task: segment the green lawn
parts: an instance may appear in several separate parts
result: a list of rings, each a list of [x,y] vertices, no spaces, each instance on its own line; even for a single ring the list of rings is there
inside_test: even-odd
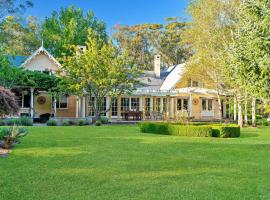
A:
[[[21,144],[16,147],[8,158],[0,158],[0,199],[7,200],[45,200],[49,199],[62,200],[92,199],[94,200],[115,199],[221,199],[270,199],[270,128],[252,129],[244,129],[241,138],[228,139],[212,138],[194,138],[147,134],[141,134],[136,126],[104,126],[102,127],[31,127],[29,135],[23,139]]]

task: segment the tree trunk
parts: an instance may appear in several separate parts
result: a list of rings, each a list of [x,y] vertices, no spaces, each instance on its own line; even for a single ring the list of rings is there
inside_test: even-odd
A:
[[[256,127],[256,98],[252,98],[252,126],[255,127]]]
[[[248,105],[248,99],[247,94],[246,92],[245,97],[244,112],[244,124],[247,125],[248,125],[248,107],[247,109]]]
[[[234,100],[234,121],[238,120],[237,119],[237,99],[235,95]]]
[[[219,93],[217,96],[218,100],[218,104],[219,110],[218,109],[219,117],[220,122],[222,119],[222,104],[221,99]]]
[[[243,121],[242,110],[242,106],[240,101],[238,101],[238,125],[241,127],[243,127]]]

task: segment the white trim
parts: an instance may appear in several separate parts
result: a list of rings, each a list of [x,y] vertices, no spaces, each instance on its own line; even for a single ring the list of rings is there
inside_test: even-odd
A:
[[[44,53],[50,58],[48,59],[50,59],[60,68],[62,67],[60,63],[46,50],[42,45],[39,49],[34,52],[31,56],[27,58],[23,64],[20,66],[25,66],[27,64],[38,55],[43,52]]]

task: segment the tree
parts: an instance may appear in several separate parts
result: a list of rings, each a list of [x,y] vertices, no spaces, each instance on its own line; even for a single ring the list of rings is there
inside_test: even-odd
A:
[[[0,22],[0,47],[4,50],[6,54],[13,55],[29,55],[33,53],[41,44],[41,41],[39,35],[39,26],[35,18],[31,16],[26,20],[22,18],[11,16],[9,16]]]
[[[16,0],[0,0],[0,21],[6,16],[11,15],[13,16],[18,14],[22,14],[27,8],[32,7],[33,7],[33,3],[32,2],[27,0],[28,1],[20,1],[22,2],[16,5]]]
[[[101,105],[104,97],[109,96],[113,98],[122,94],[132,91],[133,87],[137,82],[136,80],[138,73],[127,58],[125,54],[115,47],[111,41],[107,42],[100,38],[95,31],[89,30],[87,45],[87,49],[82,53],[76,46],[69,47],[73,49],[73,55],[63,57],[63,69],[65,74],[64,78],[68,84],[71,92],[82,95],[87,95],[90,97],[95,97],[95,104],[93,107],[97,119],[102,114]],[[108,112],[109,110],[104,111]]]
[[[234,40],[230,47],[230,58],[229,62],[231,79],[238,87],[243,88],[253,97],[252,104],[252,118],[254,127],[256,122],[255,113],[256,99],[269,99],[270,95],[270,71],[269,67],[270,63],[270,47],[269,38],[270,32],[269,28],[270,18],[270,2],[266,0],[258,0],[252,1],[248,0],[242,2],[241,6],[238,13],[238,25],[237,29],[234,33]]]
[[[50,17],[46,18],[42,26],[42,37],[44,41],[44,44],[49,51],[56,57],[61,57],[69,52],[67,47],[71,45],[86,45],[88,30],[90,28],[96,32],[104,41],[107,37],[105,24],[103,21],[99,20],[95,17],[94,13],[89,11],[85,14],[83,10],[79,8],[75,10],[74,6],[69,6],[71,7],[61,9],[60,12],[53,11]]]
[[[6,89],[2,87],[0,87],[0,117],[4,117],[4,116],[17,114],[19,110],[19,107],[16,100],[15,96],[11,91]]]
[[[126,51],[129,57],[135,61],[137,68],[142,69],[151,70],[152,68],[154,55],[158,53],[162,56],[164,65],[173,65],[181,63],[187,58],[189,54],[181,43],[182,39],[183,31],[185,27],[186,23],[180,21],[179,18],[168,18],[166,24],[141,24],[133,26],[117,26],[114,28],[115,32],[114,32],[113,36],[117,43],[119,47]]]
[[[239,1],[237,0],[222,1],[218,0],[193,0],[188,7],[188,11],[192,18],[192,20],[188,25],[184,32],[183,43],[186,46],[190,48],[190,52],[194,54],[188,59],[186,68],[187,68],[185,75],[187,79],[196,78],[205,82],[208,87],[215,89],[218,93],[219,114],[221,120],[221,108],[222,110],[221,97],[222,93],[226,92],[226,88],[230,88],[231,86],[227,80],[226,51],[232,39],[231,36],[231,32],[235,27],[235,11],[238,7]]]

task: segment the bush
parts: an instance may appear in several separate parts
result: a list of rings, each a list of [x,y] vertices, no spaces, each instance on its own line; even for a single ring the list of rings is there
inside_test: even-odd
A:
[[[101,124],[102,124],[100,120],[97,120],[95,124],[97,126],[101,126]]]
[[[5,120],[1,119],[0,120],[0,126],[5,126],[6,125]]]
[[[48,125],[46,126],[57,126],[58,124],[56,120],[54,119],[49,119],[46,124]]]
[[[101,116],[100,119],[101,123],[104,124],[108,124],[109,122],[109,121],[108,117],[104,116]]]
[[[6,120],[6,125],[10,126],[17,125],[21,125],[21,122],[19,118],[10,118]]]
[[[19,117],[20,125],[25,126],[33,126],[33,122],[32,119],[26,116],[24,116],[20,118]]]
[[[224,138],[229,137],[240,137],[240,127],[237,125],[221,125],[217,124],[211,125],[212,124],[204,125],[206,124],[198,125],[187,125],[175,124],[163,123],[147,122],[143,122],[138,124],[141,132],[148,133],[152,133],[170,135],[184,136],[197,137],[220,137]]]
[[[63,120],[62,122],[62,126],[70,126],[69,120]]]
[[[9,128],[4,131],[6,135],[4,137],[4,142],[2,146],[5,150],[6,149],[12,148],[11,147],[15,142],[19,142],[19,138],[22,137],[26,136],[28,134],[28,130],[22,127],[12,126],[14,127]]]
[[[212,135],[212,129],[211,127],[203,126],[198,126],[190,125],[192,126],[186,125],[173,124],[163,123],[143,122],[141,123],[139,123],[139,125],[141,132],[148,133],[154,133],[159,134],[172,135],[196,137],[211,137]]]
[[[89,125],[89,124],[88,120],[84,119],[80,119],[82,120],[78,120],[78,125],[80,126],[84,126]]]
[[[9,132],[9,128],[1,128],[0,131],[0,140],[4,139],[4,137],[8,135],[10,131]]]
[[[213,137],[229,138],[240,137],[240,126],[236,125],[222,125],[220,126],[215,126],[211,127],[213,128]]]

